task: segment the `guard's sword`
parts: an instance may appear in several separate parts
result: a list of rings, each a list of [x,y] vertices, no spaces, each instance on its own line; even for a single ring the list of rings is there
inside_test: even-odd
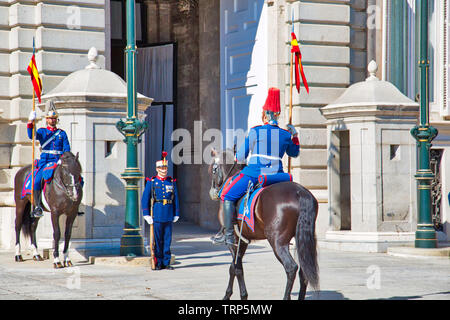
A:
[[[248,184],[247,192],[244,201],[244,211],[240,228],[239,236],[236,254],[235,259],[235,265],[237,264],[237,260],[238,258],[241,240],[242,235],[242,231],[245,218],[249,211],[247,206],[250,193],[251,190],[253,186],[253,182],[250,180]]]
[[[154,226],[153,222],[150,226],[150,242],[151,264],[151,269],[154,270],[156,269],[155,257],[154,252]],[[150,214],[153,220],[153,214],[154,198],[152,193],[151,200],[151,209]]]

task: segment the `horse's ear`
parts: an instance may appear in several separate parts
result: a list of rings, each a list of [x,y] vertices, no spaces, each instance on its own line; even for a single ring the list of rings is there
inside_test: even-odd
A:
[[[76,162],[78,160],[79,156],[79,152],[77,152],[76,155]]]

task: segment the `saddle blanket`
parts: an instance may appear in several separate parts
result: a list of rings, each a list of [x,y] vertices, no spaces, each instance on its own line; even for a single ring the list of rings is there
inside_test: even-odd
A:
[[[260,188],[255,189],[250,195],[248,199],[247,206],[245,203],[245,195],[239,202],[237,219],[242,220],[246,223],[249,228],[254,232],[254,222],[255,224],[254,215],[254,208],[257,200],[260,193],[264,188],[262,187],[258,187]]]
[[[44,187],[49,183],[50,183],[53,177],[54,171],[57,167],[57,163],[53,162],[50,162],[45,165],[42,169],[42,176],[45,182]],[[32,184],[31,171],[26,177],[25,181],[22,188],[21,196],[22,200],[26,195],[30,195],[31,194]],[[41,168],[36,168],[34,171],[34,177],[36,180],[36,176]]]

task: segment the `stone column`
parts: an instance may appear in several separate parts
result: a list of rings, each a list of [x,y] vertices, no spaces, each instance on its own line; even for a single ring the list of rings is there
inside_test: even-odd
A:
[[[199,99],[200,106],[199,107],[200,119],[202,123],[203,134],[208,129],[220,129],[220,36],[220,25],[218,22],[220,19],[220,0],[200,0],[199,3]],[[220,224],[217,218],[219,203],[210,199],[209,194],[209,190],[211,183],[211,179],[208,170],[208,164],[204,163],[200,169],[201,189],[199,218],[202,226],[214,229],[218,228]],[[203,151],[209,152],[205,148],[210,142],[204,141]]]

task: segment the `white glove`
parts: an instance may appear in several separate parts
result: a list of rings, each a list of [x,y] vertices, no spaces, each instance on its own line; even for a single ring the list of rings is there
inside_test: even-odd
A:
[[[294,136],[298,134],[294,126],[290,124],[287,125],[287,130]]]
[[[174,223],[178,221],[179,220],[179,216],[175,216],[173,220]]]
[[[29,115],[29,116],[28,120],[30,121],[34,121],[36,118],[36,111],[31,111]]]
[[[145,216],[144,217],[145,221],[150,225],[154,224],[153,223],[153,218],[149,215]]]

